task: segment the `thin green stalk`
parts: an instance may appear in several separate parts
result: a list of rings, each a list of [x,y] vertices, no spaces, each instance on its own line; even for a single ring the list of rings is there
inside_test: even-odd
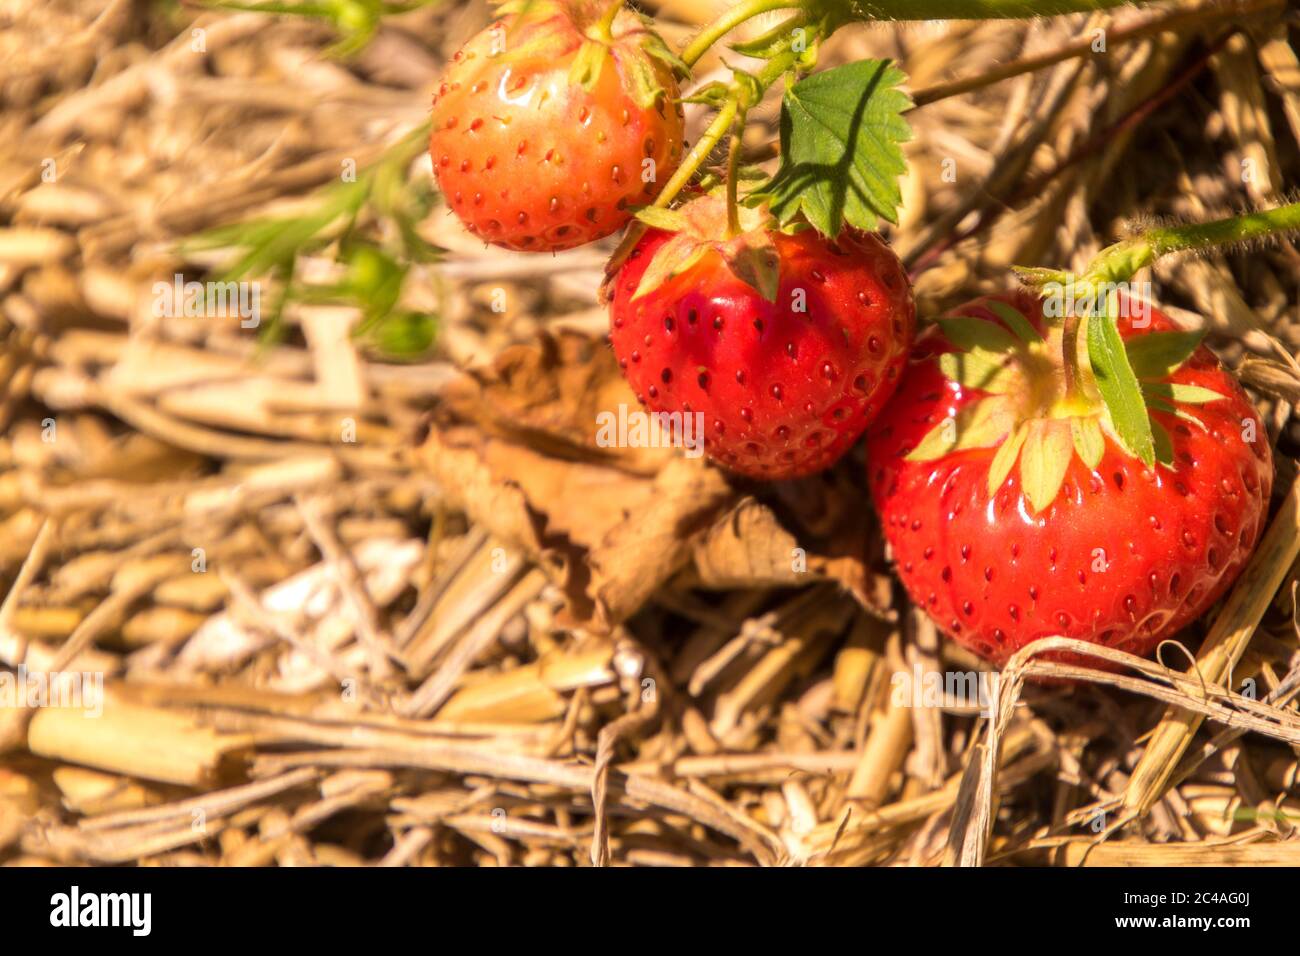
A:
[[[1078,348],[1079,316],[1071,309],[1064,318],[1062,341],[1062,353],[1065,390],[1065,398],[1067,402],[1076,402],[1080,396]]]
[[[1146,236],[1155,257],[1186,250],[1208,248],[1265,238],[1300,230],[1300,202],[1268,210],[1250,213],[1202,224],[1158,228],[1148,232]]]
[[[728,219],[728,239],[733,238],[741,232],[739,215],[738,192],[739,169],[743,143],[743,134],[745,122],[745,111],[738,112],[736,124],[732,131],[729,149],[726,185],[726,195]]]
[[[761,14],[783,9],[805,9],[816,20],[820,14],[830,14],[840,23],[851,21],[895,21],[997,19],[1017,19],[1102,11],[1118,7],[1143,5],[1154,0],[872,0],[868,4],[852,0],[744,0],[710,24],[690,42],[683,52],[682,59],[689,66],[697,62],[705,52],[735,27]]]
[[[748,20],[765,13],[783,9],[797,8],[806,6],[805,0],[746,0],[746,2],[734,6],[708,26],[687,45],[680,57],[687,66],[692,66],[717,42],[727,33]]]
[[[722,139],[732,124],[738,112],[738,104],[735,99],[728,99],[723,105],[719,112],[655,200],[654,206],[666,208],[677,195],[690,181],[712,151]]]
[[[1139,236],[1124,240],[1101,251],[1089,265],[1084,275],[1084,281],[1097,283],[1126,281],[1139,270],[1163,256],[1174,253],[1230,246],[1300,231],[1300,202],[1200,224],[1157,227]]]
[[[742,112],[753,100],[755,94],[760,95],[797,64],[800,55],[789,48],[794,40],[790,38],[784,47],[768,61],[755,77],[756,82],[747,85],[739,81],[733,83],[730,93],[713,120],[656,199],[654,206],[666,207],[690,181]]]
[[[1101,11],[1123,6],[1137,6],[1152,0],[871,0],[867,3],[860,3],[853,0],[838,0],[829,5],[846,7],[848,16],[853,20],[900,21],[937,20],[1010,19],[1034,18]]]
[[[1227,247],[1300,232],[1300,202],[1205,223],[1158,227],[1107,247],[1094,258],[1079,277],[1062,270],[1042,269],[1017,269],[1022,281],[1044,293],[1051,288],[1080,290],[1092,301],[1113,294],[1114,286],[1127,282],[1140,270],[1167,254]],[[1072,311],[1065,314],[1062,344],[1067,397],[1075,398],[1081,383],[1077,366],[1079,320]],[[1108,320],[1104,310],[1097,318]]]

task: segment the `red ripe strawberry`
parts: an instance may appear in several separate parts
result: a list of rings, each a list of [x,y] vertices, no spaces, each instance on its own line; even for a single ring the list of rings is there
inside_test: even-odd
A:
[[[909,282],[896,256],[874,235],[846,232],[833,242],[806,227],[791,234],[779,231],[765,211],[742,209],[742,232],[728,240],[725,202],[702,195],[667,216],[678,232],[651,228],[633,249],[606,290],[611,303],[611,342],[625,375],[643,403],[655,412],[700,413],[707,454],[737,472],[768,479],[806,475],[828,467],[851,446],[893,391],[902,372],[916,323]]]
[[[582,245],[613,233],[629,220],[628,206],[650,202],[679,165],[683,144],[683,122],[673,70],[674,56],[638,15],[623,10],[608,24],[599,15],[608,4],[579,0],[532,0],[473,38],[455,55],[434,96],[430,153],[440,187],[447,203],[471,232],[488,242],[522,251],[554,251]]]
[[[1210,607],[1241,571],[1264,525],[1273,471],[1267,434],[1241,387],[1192,333],[1181,332],[1157,310],[1116,320],[1128,359],[1140,383],[1154,433],[1157,462],[1150,468],[1124,449],[1093,378],[1081,374],[1081,393],[1072,401],[1065,397],[1061,324],[1043,318],[1043,301],[1027,292],[974,300],[918,340],[914,361],[893,402],[868,435],[869,484],[902,579],[914,601],[955,641],[1000,665],[1022,645],[1056,634],[1144,655]]]

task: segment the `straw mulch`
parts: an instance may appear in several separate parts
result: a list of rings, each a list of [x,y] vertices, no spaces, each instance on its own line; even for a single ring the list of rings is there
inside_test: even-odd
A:
[[[436,206],[426,213],[429,161],[400,142],[423,122],[440,64],[489,17],[483,3],[440,5],[390,19],[356,58],[324,56],[337,35],[321,22],[119,0],[0,1],[0,470],[0,665],[104,674],[103,714],[0,707],[0,863],[24,864],[718,865],[1300,863],[1293,821],[1299,740],[1295,547],[1300,255],[1289,245],[1162,263],[1150,277],[1163,308],[1195,328],[1253,385],[1278,454],[1274,531],[1238,592],[1152,662],[1062,685],[1020,679],[1060,670],[1029,658],[1014,662],[988,721],[964,706],[898,707],[890,697],[896,671],[971,671],[985,666],[938,638],[893,580],[865,495],[860,448],[826,475],[793,484],[749,485],[667,450],[597,448],[595,413],[633,400],[605,347],[597,289],[611,242],[551,258],[510,255],[474,243]],[[1080,266],[1101,247],[1151,219],[1203,219],[1279,200],[1300,172],[1300,36],[1279,2],[1163,5],[1087,20],[849,28],[825,47],[824,64],[877,55],[899,58],[918,97],[902,221],[888,235],[914,272],[923,316],[1006,283],[1010,264]],[[271,342],[230,316],[156,316],[154,282],[216,277],[242,250],[238,226],[224,248],[198,247],[191,237],[255,218],[309,219],[350,161],[363,171],[386,162],[415,204],[418,234],[441,252],[406,272],[401,307],[439,318],[437,346],[413,363],[397,363],[354,335],[355,307],[306,299],[290,302]],[[299,282],[326,285],[340,275],[340,231],[328,216],[287,245]],[[377,187],[361,208],[355,234],[392,246],[394,206]],[[698,3],[659,4],[664,32],[676,43],[701,21]],[[776,100],[754,114],[752,154],[770,160]],[[726,76],[715,57],[696,77]]]

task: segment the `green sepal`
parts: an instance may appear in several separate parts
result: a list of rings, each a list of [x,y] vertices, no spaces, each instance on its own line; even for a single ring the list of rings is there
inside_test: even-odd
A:
[[[581,45],[570,67],[569,74],[570,82],[581,87],[589,93],[595,92],[605,61],[611,56],[609,47],[600,41],[586,39]]]
[[[1122,339],[1115,324],[1110,318],[1111,309],[1109,301],[1101,315],[1087,320],[1087,343],[1090,362],[1098,389],[1107,408],[1116,437],[1129,453],[1150,467],[1155,461],[1153,437],[1146,405],[1137,379],[1129,363]]]
[[[1013,423],[1013,412],[1008,401],[1001,397],[989,397],[966,405],[952,418],[946,418],[928,432],[917,446],[905,458],[910,461],[925,461],[938,459],[952,451],[993,446],[1006,437]]]
[[[1167,467],[1172,467],[1174,462],[1172,440],[1167,430],[1157,421],[1153,418],[1149,418],[1153,439],[1153,449],[1156,462]]]
[[[1074,417],[1070,419],[1074,449],[1083,463],[1090,469],[1096,469],[1105,453],[1105,438],[1098,419],[1091,417]]]
[[[719,250],[733,273],[761,295],[762,299],[775,304],[779,289],[779,271],[780,259],[769,233],[764,232],[761,239],[753,234],[744,234],[718,246]]]
[[[628,81],[628,92],[639,107],[643,109],[651,109],[667,94],[651,61],[647,58],[632,55],[623,57],[621,61]]]
[[[647,30],[641,40],[641,48],[647,55],[668,67],[675,76],[684,79],[690,77],[690,69],[687,65],[667,44],[659,35],[651,30]]]
[[[1198,417],[1160,398],[1148,396],[1148,406],[1151,411],[1158,411],[1172,415],[1180,420],[1196,426],[1204,432],[1208,432],[1208,426]]]
[[[942,318],[935,320],[950,343],[964,351],[981,350],[988,353],[1006,353],[1021,347],[1023,342],[1000,326],[980,318],[959,316],[950,318]]]
[[[1055,499],[1063,483],[1073,452],[1073,443],[1070,426],[1064,420],[1036,419],[1031,422],[1021,453],[1020,466],[1021,486],[1033,512],[1041,512]]]
[[[688,227],[688,222],[685,216],[677,210],[654,206],[642,206],[634,210],[633,214],[636,219],[655,229],[672,232],[680,232]]]
[[[970,352],[949,352],[939,356],[939,366],[945,377],[966,387],[980,389],[995,394],[1007,394],[1013,392],[1020,385],[1021,377],[1007,367],[1002,356],[982,350],[975,350]]]
[[[739,207],[740,231],[737,235],[728,237],[727,203],[722,197],[709,193],[672,210],[658,208],[638,210],[636,216],[649,224],[674,234],[656,250],[642,277],[632,300],[640,298],[696,265],[708,250],[717,252],[731,272],[769,302],[776,301],[779,285],[779,255],[775,247],[772,228],[775,224],[765,208]]]
[[[1202,341],[1204,332],[1166,331],[1131,337],[1125,344],[1128,360],[1138,379],[1162,379],[1173,373],[1190,358]]]
[[[634,301],[645,296],[665,283],[688,271],[699,261],[708,250],[705,244],[690,244],[678,237],[674,237],[662,246],[644,272],[632,299]]]
[[[1016,462],[1029,430],[1029,423],[1025,422],[1005,441],[1000,445],[990,465],[987,487],[988,495],[992,497],[1010,473]]]
[[[695,90],[691,95],[680,98],[680,102],[705,105],[715,107],[721,106],[730,96],[731,91],[729,85],[718,81],[711,81]]]
[[[725,64],[731,72],[733,77],[733,88],[739,96],[739,102],[742,120],[745,111],[760,100],[764,93],[764,87],[760,80],[754,74],[729,64]]]
[[[1041,291],[1043,287],[1049,284],[1056,283],[1063,286],[1070,282],[1072,275],[1067,271],[1038,267],[1030,267],[1012,266],[1013,271],[1022,284],[1031,289]]]
[[[986,303],[987,307],[996,314],[1021,341],[1027,345],[1043,342],[1043,337],[1023,313],[1009,304],[998,300],[992,300]]]
[[[804,28],[812,41],[814,31],[808,27],[807,21],[803,13],[798,13],[776,24],[769,30],[757,36],[728,44],[730,49],[743,56],[766,60],[787,49],[787,42],[794,29]]]
[[[1204,404],[1209,402],[1223,399],[1227,397],[1217,392],[1200,386],[1176,383],[1158,382],[1146,382],[1141,384],[1143,392],[1148,396],[1184,404]]]

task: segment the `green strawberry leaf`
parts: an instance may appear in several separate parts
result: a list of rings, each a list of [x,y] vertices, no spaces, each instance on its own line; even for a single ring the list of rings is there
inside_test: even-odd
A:
[[[1127,357],[1135,375],[1140,379],[1163,379],[1183,364],[1193,354],[1203,338],[1203,332],[1168,331],[1152,333],[1130,339],[1126,344]]]
[[[1097,386],[1105,403],[1116,435],[1129,453],[1149,466],[1155,463],[1154,442],[1150,421],[1142,392],[1129,362],[1120,334],[1110,316],[1111,309],[1109,301],[1099,315],[1087,320],[1087,348]]]
[[[783,99],[780,126],[781,166],[765,191],[773,213],[783,225],[802,213],[817,230],[828,237],[836,238],[845,224],[866,231],[875,231],[881,219],[895,223],[902,198],[898,180],[907,169],[900,145],[912,136],[903,114],[911,105],[911,97],[898,87],[907,78],[891,61],[865,60],[819,72],[787,88]]]

